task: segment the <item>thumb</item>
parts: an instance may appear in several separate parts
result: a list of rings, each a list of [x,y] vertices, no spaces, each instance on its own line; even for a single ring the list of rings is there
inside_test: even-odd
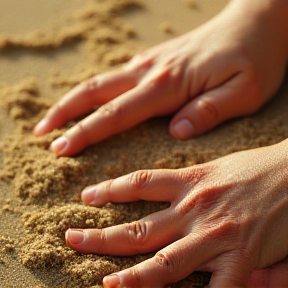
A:
[[[214,89],[206,92],[203,94],[195,98],[180,110],[172,119],[169,127],[170,133],[174,138],[184,140],[204,133],[210,130],[214,127],[227,120],[236,117],[247,115],[257,111],[260,106],[259,99],[256,94],[251,91],[250,92],[242,91],[245,90],[236,87],[244,87],[235,81],[236,82],[229,82],[220,87]]]

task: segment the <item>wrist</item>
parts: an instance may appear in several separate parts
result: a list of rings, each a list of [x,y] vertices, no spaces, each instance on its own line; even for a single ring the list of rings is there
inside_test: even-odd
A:
[[[247,0],[230,0],[229,5],[238,5],[240,8],[242,5],[242,9],[246,9],[249,11],[260,11],[265,12],[272,13],[277,11],[277,13],[284,13],[288,11],[288,1],[286,0],[253,0],[255,1]]]
[[[288,0],[231,0],[227,6],[229,13],[233,12],[233,15],[238,15],[238,19],[246,22],[248,27],[254,27],[251,29],[265,31],[266,34],[271,36],[270,41],[274,41],[281,51],[288,57]]]

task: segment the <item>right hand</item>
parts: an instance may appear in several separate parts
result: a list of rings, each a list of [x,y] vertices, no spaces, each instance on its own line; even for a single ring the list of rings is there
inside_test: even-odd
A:
[[[267,7],[271,0],[256,0],[251,3],[241,0],[234,0],[217,16],[196,30],[148,50],[136,56],[123,67],[115,71],[97,75],[76,87],[50,109],[44,118],[35,128],[34,134],[40,136],[60,127],[68,121],[89,112],[96,106],[100,108],[66,132],[52,143],[52,150],[59,156],[67,156],[77,154],[87,146],[127,129],[151,117],[175,113],[169,129],[172,136],[182,140],[202,134],[228,119],[253,113],[275,94],[283,79],[287,60],[287,29],[280,20],[278,4],[282,1],[274,1],[276,7],[267,12]]]

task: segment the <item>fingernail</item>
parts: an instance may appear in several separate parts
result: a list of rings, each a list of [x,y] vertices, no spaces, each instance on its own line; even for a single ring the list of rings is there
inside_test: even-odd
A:
[[[45,133],[46,127],[48,123],[48,119],[43,119],[35,126],[34,131],[34,133],[37,135],[41,135]]]
[[[103,282],[103,284],[104,288],[117,288],[120,284],[120,280],[118,275],[114,274],[104,277]]]
[[[78,245],[85,241],[85,235],[83,231],[81,230],[72,229],[68,229],[66,232],[65,239],[66,237],[66,241],[70,242],[71,244]]]
[[[50,148],[54,153],[59,154],[64,152],[68,146],[68,141],[66,137],[62,136],[52,142]]]
[[[83,190],[81,194],[81,199],[84,204],[89,205],[95,205],[97,204],[96,199],[96,191],[95,186],[91,186],[93,187],[88,187]]]
[[[183,140],[188,138],[194,135],[195,133],[195,129],[191,122],[190,121],[186,119],[182,119],[174,125],[173,130],[177,137],[178,138]]]

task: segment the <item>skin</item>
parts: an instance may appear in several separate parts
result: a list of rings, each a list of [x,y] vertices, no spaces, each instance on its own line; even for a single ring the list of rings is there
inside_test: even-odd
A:
[[[82,192],[82,200],[85,205],[101,206],[108,202],[125,202],[141,200],[170,202],[171,206],[166,210],[152,214],[136,222],[100,230],[90,229],[69,229],[66,234],[66,243],[79,252],[115,255],[130,255],[155,251],[156,256],[135,266],[104,278],[103,283],[105,287],[164,287],[169,283],[179,281],[196,270],[212,272],[210,287],[288,287],[288,232],[287,228],[288,212],[287,163],[288,139],[274,146],[233,154],[209,163],[177,170],[155,170],[139,171],[120,178],[89,187]],[[69,156],[77,154],[87,146],[127,129],[146,119],[159,115],[174,114],[169,127],[172,136],[183,140],[206,132],[227,119],[250,114],[256,111],[274,95],[283,80],[288,54],[288,1],[282,0],[234,0],[218,15],[197,29],[180,37],[150,49],[136,56],[124,66],[113,72],[98,75],[76,87],[48,111],[44,119],[35,127],[34,134],[40,136],[60,127],[69,120],[93,110],[95,106],[100,108],[66,132],[52,143],[51,148],[57,156]]]

